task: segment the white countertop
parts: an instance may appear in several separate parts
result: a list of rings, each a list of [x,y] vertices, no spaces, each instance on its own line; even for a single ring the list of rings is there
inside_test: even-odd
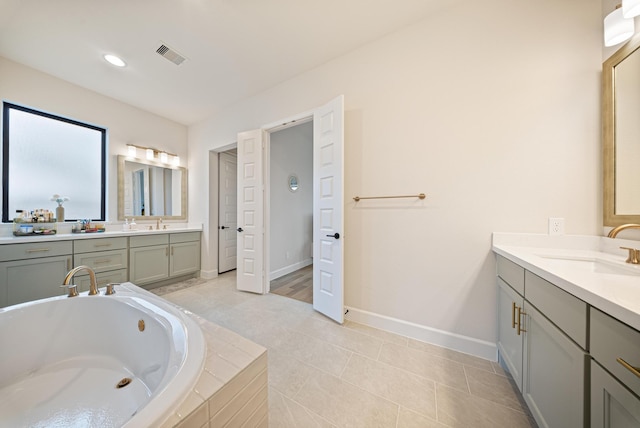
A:
[[[627,251],[618,247],[640,248],[640,242],[636,241],[595,236],[586,236],[568,235],[556,236],[525,234],[493,233],[493,251],[530,271],[589,304],[639,330],[640,330],[640,265],[626,264]],[[597,260],[607,266],[628,272],[628,274],[595,272],[584,268],[574,261]]]
[[[166,229],[154,230],[149,230],[147,225],[143,228],[136,230],[124,231],[116,229],[112,230],[108,230],[104,232],[78,233],[70,233],[70,226],[66,229],[59,229],[59,233],[48,235],[18,236],[6,236],[0,237],[0,245],[7,244],[60,241],[84,239],[113,237],[147,235],[186,232],[199,232],[203,230],[201,225],[196,226],[192,225],[180,226],[170,226]],[[63,233],[68,229],[69,232]]]

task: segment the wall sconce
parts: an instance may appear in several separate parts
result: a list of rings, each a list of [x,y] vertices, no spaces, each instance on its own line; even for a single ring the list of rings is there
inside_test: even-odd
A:
[[[633,18],[640,15],[640,0],[623,0],[622,2],[623,16],[626,18]]]
[[[153,148],[145,147],[132,144],[127,144],[127,151],[128,157],[138,158],[138,150],[140,150],[144,153],[147,160],[159,160],[159,162],[167,164],[171,163],[176,166],[179,166],[179,156],[175,154]]]
[[[633,16],[627,18],[623,13],[624,9],[621,4],[618,4],[615,10],[609,14],[604,19],[604,43],[606,47],[613,46],[623,42],[632,37],[635,31]],[[632,7],[628,6],[629,10],[633,9]]]

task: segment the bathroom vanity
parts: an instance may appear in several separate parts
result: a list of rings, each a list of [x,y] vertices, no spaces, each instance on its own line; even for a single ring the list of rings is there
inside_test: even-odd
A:
[[[625,264],[626,254],[617,247],[640,244],[636,241],[613,240],[601,237],[586,237],[501,234],[494,234],[493,250],[496,254],[498,298],[498,351],[500,364],[509,371],[534,417],[540,427],[621,427],[640,426],[640,266]]]
[[[45,237],[13,238],[0,238],[0,307],[58,295],[64,292],[60,287],[67,272],[76,266],[85,265],[95,270],[98,286],[129,281],[148,289],[196,276],[200,270],[201,232],[199,228],[184,228],[163,230],[144,230],[128,232],[113,232],[78,234],[59,234]],[[89,290],[89,276],[85,273],[78,273],[74,280],[79,292]]]

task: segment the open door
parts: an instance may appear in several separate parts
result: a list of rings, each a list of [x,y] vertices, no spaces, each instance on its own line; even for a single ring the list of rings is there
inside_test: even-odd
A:
[[[219,245],[218,252],[218,272],[223,273],[231,270],[236,269],[237,259],[237,238],[238,234],[237,229],[237,156],[225,152],[219,153],[219,178],[218,182],[219,190],[219,228],[218,241]]]
[[[314,247],[313,270],[313,308],[341,324],[344,322],[343,246],[343,192],[344,117],[343,95],[314,111],[313,154],[314,174],[313,243]]]
[[[265,293],[265,285],[264,260],[265,259],[264,242],[264,187],[263,164],[263,151],[264,131],[260,129],[238,133],[237,201],[237,290],[259,293]]]

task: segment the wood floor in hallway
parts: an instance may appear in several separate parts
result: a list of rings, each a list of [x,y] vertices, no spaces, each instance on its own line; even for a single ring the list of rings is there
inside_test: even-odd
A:
[[[276,294],[308,303],[313,303],[313,265],[310,265],[271,281],[270,286],[270,292]]]

